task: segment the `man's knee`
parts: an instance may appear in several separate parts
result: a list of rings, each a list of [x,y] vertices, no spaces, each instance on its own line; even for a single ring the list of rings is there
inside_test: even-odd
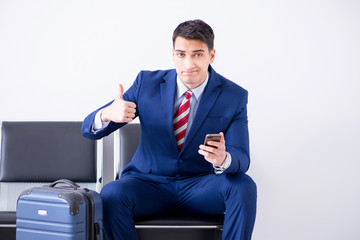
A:
[[[115,197],[117,195],[116,190],[116,188],[114,182],[109,182],[111,183],[106,184],[102,189],[100,193],[101,198],[103,202],[103,203],[107,203],[113,201]]]
[[[227,176],[227,186],[225,190],[226,197],[234,199],[232,198],[238,199],[242,202],[252,202],[252,203],[256,202],[257,196],[257,188],[256,184],[251,177],[245,174],[236,174],[238,175],[233,175]]]
[[[129,197],[128,195],[132,193],[131,188],[125,181],[120,180],[116,180],[105,185],[101,191],[100,194],[102,200],[104,204],[118,204],[125,201],[126,202]]]

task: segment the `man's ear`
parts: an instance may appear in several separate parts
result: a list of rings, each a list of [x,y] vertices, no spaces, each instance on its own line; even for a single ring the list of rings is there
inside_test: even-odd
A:
[[[215,49],[212,49],[210,52],[210,64],[212,64],[214,62],[215,58]]]
[[[172,49],[172,53],[171,56],[173,61],[175,62],[175,51],[176,50]]]

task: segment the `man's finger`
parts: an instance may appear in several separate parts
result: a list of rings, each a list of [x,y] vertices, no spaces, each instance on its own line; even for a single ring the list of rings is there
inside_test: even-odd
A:
[[[211,153],[213,153],[215,149],[215,148],[210,146],[200,145],[199,148],[204,151]],[[210,143],[210,142],[211,141],[207,142]]]
[[[136,108],[128,108],[127,111],[129,113],[136,113]]]
[[[135,113],[132,113],[128,112],[125,116],[125,118],[132,118],[132,120],[135,116]]]
[[[136,108],[136,104],[132,102],[125,102],[125,105],[130,108]]]
[[[125,122],[129,123],[133,121],[133,118],[124,118],[123,122]]]
[[[223,145],[224,147],[224,143],[219,142],[215,141],[210,141],[206,143],[213,148],[218,149],[220,149]]]

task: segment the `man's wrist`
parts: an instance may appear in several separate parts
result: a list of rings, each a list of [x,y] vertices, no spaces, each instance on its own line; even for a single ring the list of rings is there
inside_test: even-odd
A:
[[[226,169],[230,166],[231,162],[231,156],[227,151],[226,153],[226,157],[223,163],[220,167],[224,168],[225,169]]]
[[[218,167],[214,166],[213,167],[215,171],[216,174],[220,174],[224,172],[228,167],[229,169],[229,167],[231,163],[231,157],[230,153],[226,152],[226,157],[222,165]]]
[[[106,127],[109,123],[110,122],[106,122],[102,121],[101,116],[104,109],[99,110],[97,113],[96,113],[94,121],[92,127],[92,132],[95,133],[96,133]]]
[[[109,122],[110,120],[106,118],[106,112],[107,108],[103,108],[100,113],[100,115],[99,115],[102,122]]]

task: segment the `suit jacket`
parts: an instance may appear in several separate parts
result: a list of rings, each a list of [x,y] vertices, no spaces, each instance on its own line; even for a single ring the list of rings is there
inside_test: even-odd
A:
[[[131,161],[122,174],[136,173],[145,174],[152,178],[161,177],[180,177],[214,173],[212,164],[206,161],[203,156],[198,153],[199,145],[203,143],[206,134],[223,132],[225,136],[226,151],[231,154],[232,160],[230,167],[222,174],[228,174],[246,172],[249,167],[250,160],[249,155],[249,143],[247,113],[247,104],[248,92],[244,89],[231,81],[216,73],[213,68],[209,66],[210,77],[201,99],[190,130],[181,151],[178,150],[173,129],[174,106],[177,74],[175,69],[162,71],[141,71],[133,84],[123,95],[124,100],[133,102],[137,105],[136,114],[140,121],[141,127],[141,134],[139,146]],[[94,117],[100,108],[86,117],[83,123],[82,130],[83,136],[92,139],[99,139],[111,133],[125,124],[110,122],[106,128],[96,133],[91,132]],[[102,107],[107,107],[111,102]]]

